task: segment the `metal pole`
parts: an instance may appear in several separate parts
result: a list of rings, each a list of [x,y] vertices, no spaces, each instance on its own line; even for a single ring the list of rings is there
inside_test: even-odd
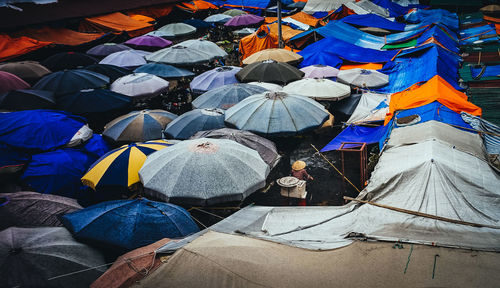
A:
[[[277,3],[277,9],[278,27],[278,42],[279,48],[284,48],[282,37],[282,19],[281,15],[282,9],[282,4],[280,0],[278,0]]]

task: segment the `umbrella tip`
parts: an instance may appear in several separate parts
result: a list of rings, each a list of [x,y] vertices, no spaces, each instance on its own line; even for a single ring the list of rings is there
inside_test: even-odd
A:
[[[287,93],[279,91],[275,91],[277,92],[269,92],[265,93],[265,97],[269,99],[274,99],[272,100],[279,98],[285,98],[287,95]]]
[[[216,152],[219,148],[219,146],[213,143],[208,141],[203,141],[205,142],[197,143],[196,143],[190,147],[193,152],[197,153],[212,154]]]

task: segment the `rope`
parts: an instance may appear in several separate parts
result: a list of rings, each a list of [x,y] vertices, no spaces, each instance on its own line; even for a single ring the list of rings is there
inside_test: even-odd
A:
[[[226,218],[219,215],[211,213],[207,211],[205,211],[201,209],[195,208],[193,206],[192,210],[196,210],[207,214],[218,218],[223,220],[224,219]]]
[[[191,218],[206,229],[209,228],[207,226],[202,223],[202,222],[197,219],[192,215],[191,214]]]
[[[47,279],[49,281],[60,278],[76,274],[92,270],[96,269],[110,265],[111,265],[115,262],[112,262],[101,265],[84,269],[68,273],[52,277]]]
[[[404,274],[406,274],[407,270],[410,260],[410,258],[412,254],[413,248],[413,244],[411,244],[411,247],[408,257],[404,271]]]

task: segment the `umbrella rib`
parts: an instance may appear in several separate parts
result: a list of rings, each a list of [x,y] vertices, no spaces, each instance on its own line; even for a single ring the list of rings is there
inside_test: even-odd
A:
[[[280,101],[281,101],[284,107],[287,111],[294,126],[297,133],[299,131],[294,119],[291,114],[290,111],[287,106],[283,100],[284,99],[280,97]]]

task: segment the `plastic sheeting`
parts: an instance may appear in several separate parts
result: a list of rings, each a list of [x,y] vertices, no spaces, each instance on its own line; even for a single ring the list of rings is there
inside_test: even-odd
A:
[[[388,30],[395,31],[401,31],[399,32],[405,31],[405,25],[406,24],[388,20],[385,18],[375,14],[367,14],[365,15],[350,15],[340,20],[341,21],[348,24],[365,27],[375,27]]]
[[[325,152],[339,149],[343,142],[359,142],[369,144],[378,143],[385,133],[388,126],[368,127],[351,125],[346,128],[339,134],[330,142],[323,148],[322,148],[320,152]],[[345,145],[344,148],[351,148],[357,145]]]
[[[41,48],[51,44],[50,42],[43,42],[27,37],[13,38],[9,36],[4,34],[0,34],[0,61],[5,61],[25,54],[30,52]]]
[[[489,132],[487,133],[480,133],[483,138],[486,149],[489,154],[500,154],[500,127],[490,122],[473,115],[463,112],[462,111],[461,116],[463,120],[471,125],[476,130],[484,132]]]
[[[27,28],[20,31],[15,34],[25,36],[41,41],[48,42],[52,42],[56,44],[62,45],[77,46],[83,44],[89,43],[99,39],[105,35],[104,33],[83,33],[68,29],[64,28],[54,28],[46,26],[47,27],[35,28]]]
[[[384,120],[389,106],[390,94],[381,94],[370,92],[366,92],[361,95],[360,100],[355,110],[350,117],[346,123],[350,124],[370,122],[376,121],[380,121]]]
[[[353,2],[356,0],[308,0],[305,7],[304,6],[303,11],[308,13],[317,12],[327,12],[338,9],[341,5],[349,2]]]
[[[116,12],[111,14],[98,16],[90,18],[85,18],[80,24],[79,30],[83,32],[90,31],[120,32],[123,31],[127,32],[131,37],[136,37],[153,30],[153,24],[135,20],[124,14]]]

